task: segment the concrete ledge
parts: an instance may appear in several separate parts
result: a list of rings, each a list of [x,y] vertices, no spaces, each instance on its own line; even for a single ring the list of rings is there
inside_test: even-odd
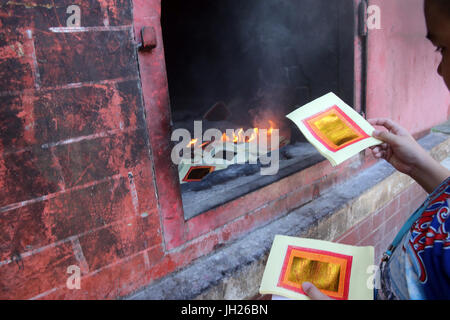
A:
[[[397,195],[414,183],[412,179],[405,175],[398,173],[386,161],[381,161],[346,182],[328,189],[327,193],[321,197],[260,228],[207,256],[200,258],[184,269],[157,281],[141,291],[128,297],[128,299],[151,300],[176,299],[249,299],[257,295],[261,279],[274,236],[279,234],[329,240],[333,240],[364,219],[373,212],[382,207]],[[439,161],[446,159],[450,150],[450,137],[441,133],[432,133],[418,141],[423,146]]]
[[[439,133],[450,134],[450,120],[446,122],[435,127],[431,129],[431,132]]]

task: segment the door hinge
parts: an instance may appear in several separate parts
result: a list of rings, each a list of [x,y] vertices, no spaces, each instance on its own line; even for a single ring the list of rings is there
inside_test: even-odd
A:
[[[157,47],[157,40],[155,28],[151,26],[144,26],[141,30],[140,34],[141,38],[141,42],[137,45],[137,49],[140,51],[150,51]]]

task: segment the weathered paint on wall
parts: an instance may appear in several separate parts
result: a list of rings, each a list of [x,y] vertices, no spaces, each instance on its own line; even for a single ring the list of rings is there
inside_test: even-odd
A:
[[[135,276],[137,286],[151,262],[162,256],[162,240],[143,108],[134,37],[132,3],[126,0],[78,1],[81,10],[82,28],[78,30],[66,29],[67,8],[73,1],[3,2],[0,6],[0,98],[1,102],[0,127],[0,297],[4,299],[46,297],[64,287],[68,277],[67,268],[71,265],[80,266],[84,290],[68,292],[75,297],[113,298],[128,292]],[[90,281],[111,275],[114,270],[114,277],[108,281],[96,281],[92,292],[88,291]],[[121,277],[128,269],[133,274]]]
[[[435,125],[445,122],[449,118],[450,97],[447,89],[442,79],[437,73],[437,68],[440,61],[440,55],[426,38],[426,28],[423,10],[423,0],[371,0],[370,5],[379,5],[381,16],[381,30],[369,30],[368,61],[367,113],[369,118],[382,117],[387,117],[399,123],[411,132],[419,134]]]

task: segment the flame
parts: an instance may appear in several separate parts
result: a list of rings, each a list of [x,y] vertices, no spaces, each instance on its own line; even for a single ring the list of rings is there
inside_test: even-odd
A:
[[[259,134],[260,128],[255,127],[257,128],[253,128],[253,132],[251,133],[250,137],[245,135],[244,128],[240,128],[239,130],[233,132],[231,137],[224,133],[223,132],[221,140],[224,142],[243,143],[248,143],[257,140]],[[199,139],[192,139],[186,147],[204,148],[213,141],[207,141],[200,145],[197,145]],[[276,126],[273,121],[269,120],[270,127],[267,131],[268,135],[271,135]]]
[[[205,147],[211,143],[211,141],[206,141],[208,142],[204,142],[204,143],[200,145],[200,148],[204,148]]]
[[[244,131],[242,127],[238,132],[238,141],[243,141],[243,142],[245,141],[245,137],[243,133],[244,133]]]
[[[250,137],[251,138],[248,138],[246,142],[251,142],[257,139],[259,131],[259,129],[258,128],[254,128],[253,131],[253,132]]]
[[[225,133],[224,132],[222,136],[222,140],[223,142],[244,143],[248,143],[257,140],[260,128],[253,128],[253,133],[249,136],[251,137],[245,136],[243,127],[242,129],[241,127],[237,132],[233,132],[231,137],[229,136]],[[267,132],[269,136],[270,135],[271,135],[276,126],[274,122],[270,120],[268,121],[269,123],[270,127]]]
[[[186,146],[188,148],[192,146],[195,146],[198,140],[199,139],[192,139],[190,143]]]
[[[227,142],[231,141],[230,140],[228,136],[225,134],[227,133],[223,133],[222,137],[222,141]]]
[[[237,135],[233,132],[233,143],[238,143],[239,141],[239,139]]]
[[[271,135],[274,129],[275,125],[273,121],[269,120],[270,128],[268,131],[268,134]]]

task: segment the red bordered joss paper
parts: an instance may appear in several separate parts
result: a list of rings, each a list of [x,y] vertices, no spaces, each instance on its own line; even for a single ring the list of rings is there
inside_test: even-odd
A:
[[[282,236],[277,235],[273,243],[260,287],[260,294],[269,294],[286,297],[292,299],[309,299],[302,290],[302,283],[311,282],[323,293],[334,299],[341,300],[355,299],[360,300],[373,299],[373,288],[369,287],[370,279],[374,276],[370,271],[374,261],[374,247],[359,247],[339,244],[325,241]]]
[[[338,165],[348,159],[365,149],[382,143],[383,142],[371,136],[375,129],[362,117],[354,110],[334,94],[330,93],[306,105],[287,115],[299,128],[308,141],[325,157],[330,161],[333,166]]]

